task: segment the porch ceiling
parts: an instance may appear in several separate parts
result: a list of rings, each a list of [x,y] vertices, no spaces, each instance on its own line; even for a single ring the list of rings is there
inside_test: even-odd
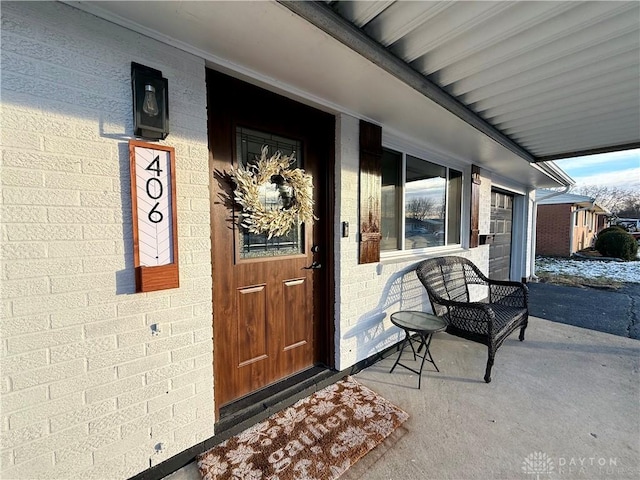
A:
[[[559,158],[590,151],[609,151],[640,146],[640,3],[636,1],[553,1],[501,1],[497,2],[457,1],[404,2],[398,1],[328,1],[331,9],[386,50],[457,100],[539,160]]]
[[[567,151],[618,147],[633,142],[640,144],[639,43],[639,4],[635,2],[505,2],[501,3],[471,2],[465,5],[454,2],[280,2],[150,2],[94,1],[90,2],[64,2],[202,57],[213,67],[327,111],[343,112],[384,125],[386,132],[394,133],[434,152],[486,167],[502,178],[535,187],[552,187],[572,182],[553,162],[534,163]],[[343,39],[334,30],[337,25],[342,31]]]

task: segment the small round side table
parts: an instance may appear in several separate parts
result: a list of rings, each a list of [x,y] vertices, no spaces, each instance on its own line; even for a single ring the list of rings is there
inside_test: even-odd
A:
[[[403,342],[397,358],[393,366],[390,371],[391,374],[397,365],[399,365],[417,374],[418,374],[418,388],[421,389],[421,375],[425,361],[431,362],[439,373],[439,370],[432,357],[429,349],[433,333],[445,330],[447,326],[446,321],[432,314],[419,311],[401,311],[391,314],[390,319],[393,324],[404,330],[405,334],[405,338]],[[417,357],[422,358],[419,371],[416,370],[400,362],[403,351],[407,343],[411,346],[414,356],[414,361]],[[420,344],[417,351],[414,349],[411,337],[415,332],[420,338]],[[419,354],[424,345],[426,351],[421,356]]]

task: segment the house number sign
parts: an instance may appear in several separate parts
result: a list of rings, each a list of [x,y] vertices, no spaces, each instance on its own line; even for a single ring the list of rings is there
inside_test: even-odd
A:
[[[177,241],[175,187],[175,153],[173,148],[138,141],[130,140],[129,145],[131,168],[131,180],[134,256],[134,264],[136,271],[136,291],[142,292],[179,287],[179,277],[177,255]]]

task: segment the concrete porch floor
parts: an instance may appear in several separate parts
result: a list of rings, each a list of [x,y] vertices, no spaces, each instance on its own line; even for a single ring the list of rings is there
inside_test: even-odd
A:
[[[422,479],[535,479],[537,473],[540,479],[640,479],[640,342],[634,340],[531,317],[524,342],[518,342],[515,332],[498,351],[490,385],[482,380],[486,358],[486,347],[443,333],[435,334],[430,350],[441,372],[435,372],[432,365],[425,364],[421,390],[417,390],[417,375],[400,367],[389,375],[396,353],[355,375],[356,379],[409,413],[410,418],[404,425],[340,477],[345,480]],[[200,476],[194,463],[165,478],[169,480],[198,480]],[[534,469],[523,462],[533,454],[542,455],[547,463]],[[403,355],[404,362],[411,366],[411,350]]]

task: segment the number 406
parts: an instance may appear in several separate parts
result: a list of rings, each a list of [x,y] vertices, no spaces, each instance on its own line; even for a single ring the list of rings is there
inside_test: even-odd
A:
[[[144,169],[148,171],[155,172],[156,177],[151,177],[146,181],[146,193],[150,199],[157,200],[163,197],[163,184],[157,177],[160,177],[162,170],[160,167],[160,163],[159,156],[156,156],[152,162]],[[149,221],[153,223],[159,223],[163,221],[164,217],[163,213],[156,209],[161,205],[157,201],[150,211],[149,210],[148,217]]]

